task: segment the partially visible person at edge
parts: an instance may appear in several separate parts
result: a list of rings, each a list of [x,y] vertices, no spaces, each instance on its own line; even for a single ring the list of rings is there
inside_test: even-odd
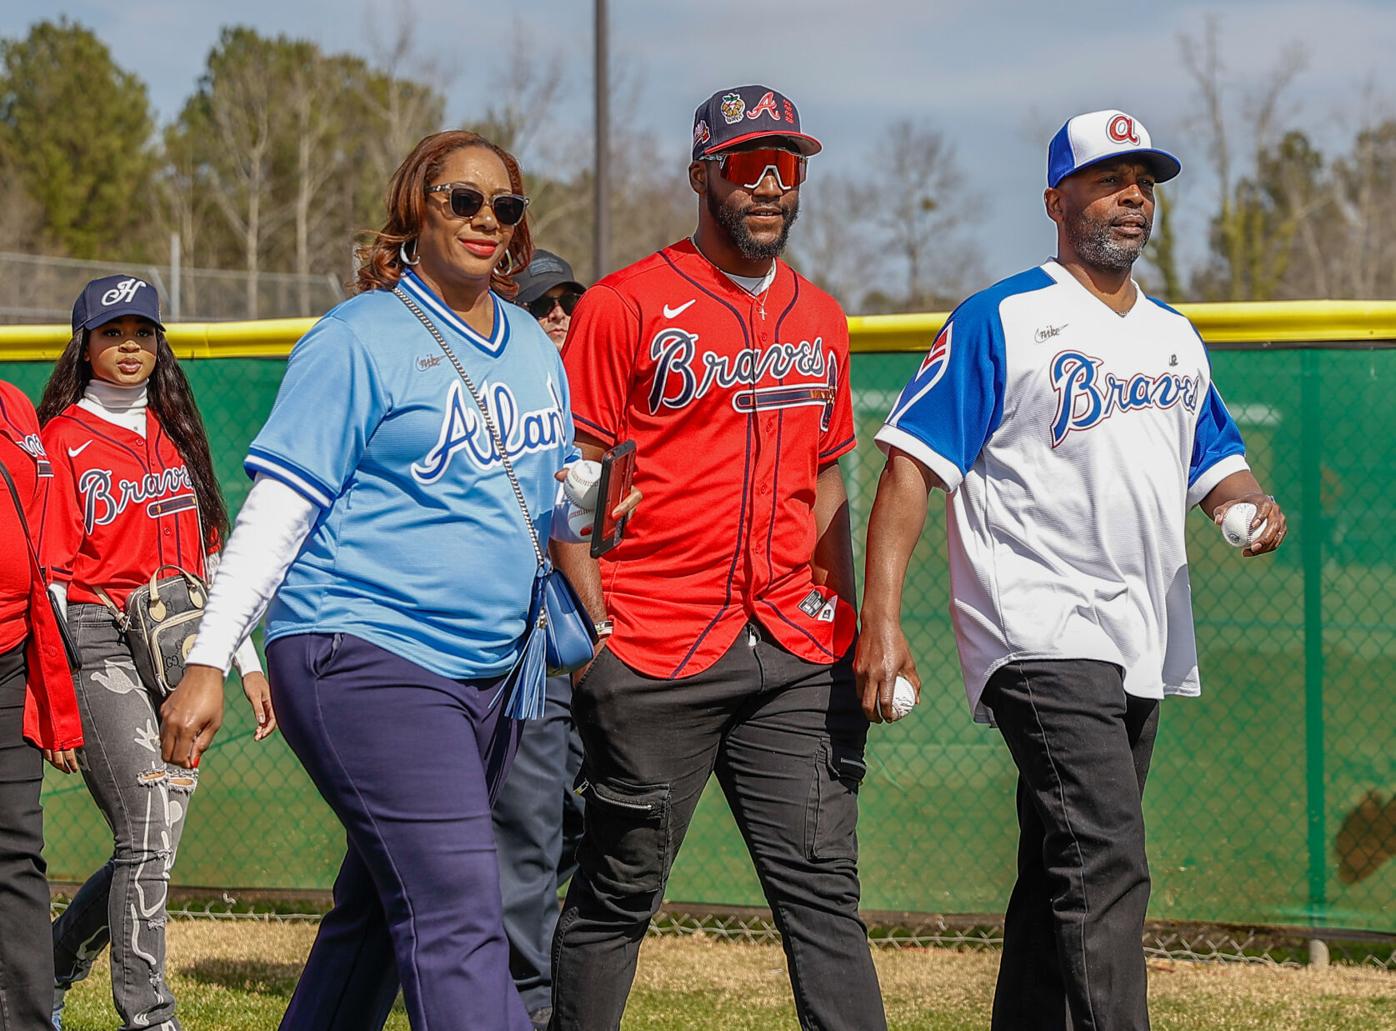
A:
[[[646,495],[645,515],[599,566],[578,546],[562,557],[598,619],[610,615],[615,627],[573,695],[589,783],[583,843],[556,935],[553,1027],[562,1031],[614,1029],[621,1021],[642,941],[704,786],[715,772],[747,844],[782,935],[798,1018],[804,1027],[870,1030],[886,1027],[880,990],[861,918],[855,828],[868,722],[859,707],[851,666],[856,617],[848,504],[838,458],[854,449],[846,317],[835,300],[779,260],[796,215],[807,161],[821,145],[802,130],[794,102],[768,87],[750,85],[717,92],[695,112],[689,184],[697,198],[697,233],[599,281],[578,304],[564,352],[582,451],[592,458],[627,437],[637,441],[636,483]]]
[[[1239,432],[1213,383],[1207,350],[1186,317],[1143,293],[1129,275],[1151,233],[1157,185],[1181,171],[1177,158],[1152,146],[1144,125],[1120,110],[1072,117],[1050,142],[1045,207],[1057,230],[1057,257],[972,296],[954,311],[876,437],[887,455],[868,529],[862,630],[856,663],[865,712],[874,720],[889,718],[896,676],[919,682],[899,617],[905,572],[925,519],[929,489],[946,490],[953,622],[970,707],[977,722],[995,722],[1017,767],[1018,877],[1008,903],[992,1025],[997,1030],[1139,1031],[1149,1026],[1142,933],[1150,887],[1141,804],[1163,697],[1200,693],[1184,535],[1187,510],[1195,505],[1217,523],[1237,503],[1256,505],[1253,529],[1265,526],[1243,554],[1253,557],[1276,549],[1286,534],[1285,516],[1250,471]]]
[[[0,380],[0,463],[9,480],[0,476],[0,1029],[33,1029],[47,1026],[53,1002],[53,954],[50,942],[50,895],[43,856],[43,821],[40,800],[44,759],[67,774],[78,768],[75,750],[82,745],[81,721],[61,634],[48,598],[34,539],[43,523],[52,483],[52,468],[41,439],[38,420],[32,402],[14,385]]]
[[[535,320],[512,304],[512,272],[529,264],[531,248],[521,170],[510,153],[474,133],[450,130],[423,138],[399,166],[388,185],[386,223],[361,250],[357,294],[329,312],[295,345],[272,413],[249,449],[245,467],[255,481],[216,579],[186,675],[167,703],[163,753],[188,765],[208,746],[222,719],[221,679],[233,646],[267,607],[268,658],[278,719],[291,747],[346,830],[348,849],[334,887],[334,906],[324,919],[282,1023],[286,1029],[381,1029],[400,985],[412,1027],[529,1030],[530,1021],[510,978],[490,807],[517,745],[519,724],[504,714],[538,568],[533,543],[497,446],[454,364],[458,361],[485,396],[543,547],[556,523],[561,471],[575,453],[567,386],[557,349]]]
[[[549,677],[544,714],[539,721],[525,726],[511,770],[492,811],[499,858],[504,925],[509,944],[510,971],[536,1029],[546,1027],[551,1013],[551,945],[559,913],[558,892],[573,875],[584,807],[580,796],[573,788],[582,762],[582,746],[572,715],[572,694],[570,676]],[[560,349],[565,338],[573,311],[584,290],[567,262],[549,251],[536,249],[528,266],[514,278],[519,288],[514,302],[529,311]]]
[[[86,745],[79,754],[82,777],[113,833],[113,854],[82,886],[52,927],[55,986],[53,1025],[60,1027],[66,989],[85,976],[110,942],[112,997],[123,1028],[179,1028],[175,1000],[164,978],[167,889],[198,775],[184,764],[169,764],[160,756],[158,701],[138,674],[126,636],[117,623],[130,593],[167,564],[205,578],[216,568],[219,544],[226,539],[227,517],[193,392],[165,338],[155,287],[134,276],[114,275],[90,281],[73,304],[72,338],[57,361],[37,412],[55,477],[39,549],[83,661],[75,683]],[[267,681],[251,641],[240,641],[239,668],[263,738],[274,728]]]

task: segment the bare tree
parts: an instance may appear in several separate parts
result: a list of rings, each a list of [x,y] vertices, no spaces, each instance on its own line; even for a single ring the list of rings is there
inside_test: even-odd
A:
[[[372,6],[368,7],[370,48],[373,66],[379,74],[364,81],[361,99],[376,132],[367,152],[371,181],[383,184],[421,138],[444,127],[444,92],[456,76],[444,61],[425,52],[419,44],[416,35],[417,26],[423,23],[416,17],[412,0],[405,0],[391,10],[386,31],[379,31]]]
[[[1225,81],[1226,70],[1219,47],[1219,19],[1209,14],[1200,36],[1180,35],[1178,42],[1181,59],[1195,85],[1200,111],[1197,117],[1217,183],[1220,203],[1212,227],[1214,263],[1202,285],[1206,294],[1233,299],[1269,297],[1278,286],[1277,262],[1299,230],[1297,218],[1308,213],[1303,207],[1290,212],[1291,218],[1278,222],[1255,217],[1254,184],[1243,181],[1239,168],[1243,165],[1254,170],[1283,127],[1279,125],[1282,99],[1307,62],[1304,49],[1297,43],[1284,48],[1271,68],[1255,86],[1241,95],[1241,119],[1234,119]],[[1238,122],[1249,127],[1248,133],[1237,129]],[[1217,276],[1224,281],[1218,290]]]

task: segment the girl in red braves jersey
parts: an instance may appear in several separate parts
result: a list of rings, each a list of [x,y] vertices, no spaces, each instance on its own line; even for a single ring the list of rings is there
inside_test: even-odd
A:
[[[16,387],[0,380],[0,562],[0,930],[0,984],[4,990],[0,1024],[35,1028],[48,1019],[52,1000],[53,968],[48,942],[50,901],[45,872],[40,794],[43,775],[39,748],[54,766],[68,773],[78,769],[73,749],[82,743],[77,705],[58,627],[47,598],[29,531],[41,525],[51,478],[33,405]]]
[[[39,409],[43,442],[54,472],[41,549],[83,657],[76,687],[86,746],[79,757],[84,780],[115,833],[113,857],[85,883],[52,929],[55,983],[54,1027],[60,1026],[63,993],[87,973],[103,945],[110,941],[114,1001],[124,1028],[178,1029],[174,1000],[163,979],[165,900],[171,870],[198,772],[164,762],[160,756],[158,703],[136,673],[128,645],[102,595],[123,608],[130,593],[166,564],[208,579],[213,572],[218,544],[227,534],[228,516],[215,479],[206,436],[189,385],[165,339],[155,289],[136,277],[111,276],[89,283],[73,308],[73,337],[56,364]],[[250,642],[244,642],[237,662],[263,738],[273,730],[268,684]]]

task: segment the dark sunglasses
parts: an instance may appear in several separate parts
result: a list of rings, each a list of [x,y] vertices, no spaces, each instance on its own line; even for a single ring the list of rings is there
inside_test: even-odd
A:
[[[464,185],[448,183],[426,188],[428,194],[443,192],[448,194],[452,212],[458,217],[469,218],[477,214],[485,204],[487,198],[479,189]],[[526,196],[505,193],[489,198],[489,204],[500,225],[511,226],[517,225],[523,220],[529,200]]]
[[[792,152],[773,148],[763,148],[724,154],[708,159],[718,163],[720,174],[729,182],[747,189],[756,189],[769,171],[774,173],[779,187],[783,190],[792,190],[804,181],[806,174],[806,157]]]
[[[570,318],[582,296],[580,292],[568,291],[558,296],[543,296],[535,299],[526,305],[527,309],[535,319],[541,320],[550,314],[555,306],[560,306],[564,314]]]

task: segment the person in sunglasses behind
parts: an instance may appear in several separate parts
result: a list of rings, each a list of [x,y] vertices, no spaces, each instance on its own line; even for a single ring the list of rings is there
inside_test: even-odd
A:
[[[543,718],[525,726],[509,776],[493,808],[493,821],[499,858],[504,924],[509,943],[511,973],[536,1029],[547,1028],[551,1012],[551,945],[560,910],[557,891],[571,878],[582,828],[583,800],[573,789],[582,761],[582,746],[572,715],[572,690],[569,676],[549,677]],[[554,253],[538,249],[527,267],[514,278],[520,289],[514,301],[531,313],[560,350],[566,337],[573,312],[585,288],[575,279],[570,265]]]
[[[474,133],[449,130],[422,139],[388,184],[386,222],[360,250],[357,294],[324,316],[295,346],[270,417],[250,447],[244,467],[256,478],[215,577],[187,673],[165,706],[164,754],[190,764],[206,748],[220,720],[223,674],[233,647],[267,603],[267,651],[275,710],[288,743],[347,831],[348,849],[326,914],[281,1027],[382,1029],[400,984],[411,1027],[530,1031],[531,1023],[510,976],[490,808],[517,746],[521,718],[534,714],[511,675],[522,648],[539,556],[522,510],[526,505],[543,548],[559,521],[557,475],[575,455],[567,385],[557,348],[531,316],[504,300],[515,296],[514,275],[532,255],[521,169],[509,152]]]
[[[570,265],[554,253],[540,249],[535,251],[530,265],[515,278],[520,290],[514,302],[529,311],[560,349],[565,341],[573,313],[585,289],[575,278]]]
[[[575,685],[573,711],[584,742],[588,780],[584,837],[554,943],[554,1031],[587,1031],[619,1027],[646,929],[705,784],[714,772],[738,823],[782,932],[800,1026],[878,1031],[886,1026],[878,982],[858,908],[857,799],[869,722],[859,707],[851,666],[856,615],[848,504],[838,460],[854,448],[846,317],[836,301],[779,260],[796,215],[807,161],[821,145],[802,130],[794,102],[769,87],[752,85],[717,92],[695,112],[689,184],[697,199],[697,233],[598,281],[579,301],[564,350],[579,445],[589,458],[626,437],[637,442],[636,486],[646,495],[645,517],[598,565],[585,549],[561,546],[559,558],[597,618],[612,616],[614,630]]]

